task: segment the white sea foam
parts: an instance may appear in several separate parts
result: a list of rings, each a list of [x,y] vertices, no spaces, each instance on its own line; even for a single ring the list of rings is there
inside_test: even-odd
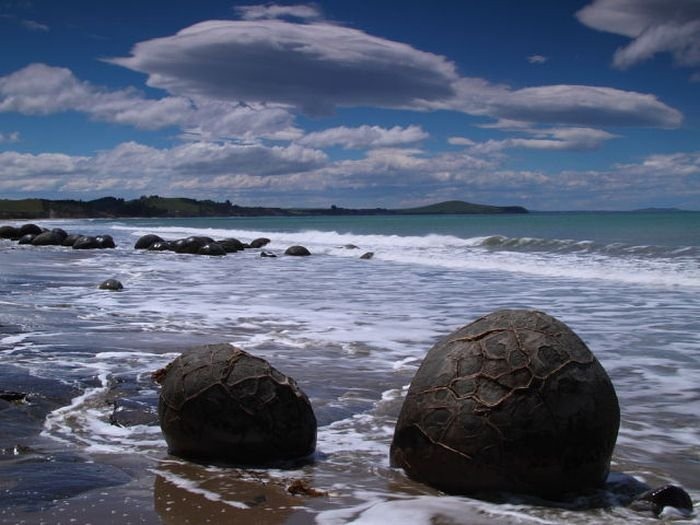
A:
[[[191,235],[206,235],[214,238],[235,237],[248,240],[259,237],[271,238],[271,243],[266,247],[272,250],[282,250],[292,244],[305,244],[313,253],[355,258],[359,255],[357,251],[344,248],[348,244],[358,245],[363,251],[373,251],[375,260],[467,271],[492,271],[527,274],[538,276],[610,281],[653,286],[687,286],[700,287],[700,255],[694,247],[672,248],[649,246],[629,246],[618,243],[599,245],[589,241],[527,238],[508,238],[503,236],[475,237],[464,239],[450,235],[432,234],[421,236],[376,235],[340,233],[332,231],[275,232],[252,230],[174,227],[153,227],[149,231],[174,238]],[[144,234],[146,230],[117,225],[116,229],[130,232],[134,237]]]

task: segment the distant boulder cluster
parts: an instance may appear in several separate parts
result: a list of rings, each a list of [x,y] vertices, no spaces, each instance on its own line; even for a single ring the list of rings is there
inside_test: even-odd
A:
[[[223,256],[248,249],[261,249],[260,257],[277,257],[276,253],[264,249],[271,241],[267,238],[257,238],[247,243],[241,241],[235,238],[227,238],[216,240],[206,236],[193,236],[172,240],[166,240],[155,234],[147,234],[140,237],[133,247],[137,250],[160,251],[170,251],[175,253],[214,256]],[[19,226],[5,225],[0,227],[0,239],[9,239],[23,245],[44,246],[57,246],[70,247],[74,249],[104,249],[117,247],[113,238],[109,234],[92,236],[73,233],[69,233],[60,228],[47,229],[34,224],[30,223]],[[291,245],[284,251],[284,255],[291,256],[310,256],[311,252],[305,247],[301,245]],[[372,251],[362,254],[361,259],[370,259],[375,255]],[[356,245],[345,245],[340,248],[357,249]]]
[[[215,256],[222,256],[247,249],[261,249],[271,242],[269,238],[257,238],[247,244],[235,238],[228,238],[216,240],[206,236],[192,236],[175,240],[165,240],[154,234],[148,234],[139,238],[134,245],[135,249],[154,251],[171,251],[179,253]],[[286,249],[285,255],[296,256],[307,256],[312,255],[306,247],[296,245]],[[277,257],[275,253],[265,250],[261,250],[260,257]]]
[[[41,227],[35,224],[29,223],[17,227],[8,225],[0,226],[0,238],[13,240],[18,242],[18,244],[40,246],[58,246],[71,247],[74,249],[102,249],[115,248],[116,245],[112,236],[108,235],[88,236],[75,233],[69,233],[60,228],[49,229]]]

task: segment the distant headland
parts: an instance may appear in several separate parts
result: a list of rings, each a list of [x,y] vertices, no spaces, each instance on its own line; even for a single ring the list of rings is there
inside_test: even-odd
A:
[[[333,205],[328,208],[303,208],[247,207],[233,204],[229,201],[221,202],[174,197],[162,197],[153,195],[131,200],[112,197],[106,197],[90,201],[74,200],[27,199],[15,200],[0,199],[0,219],[77,218],[124,218],[147,217],[213,217],[310,216],[391,215],[496,214],[519,214],[528,213],[528,209],[518,206],[495,206],[469,203],[457,200],[443,202],[422,207],[398,209],[375,208],[367,209],[356,209],[344,208]]]

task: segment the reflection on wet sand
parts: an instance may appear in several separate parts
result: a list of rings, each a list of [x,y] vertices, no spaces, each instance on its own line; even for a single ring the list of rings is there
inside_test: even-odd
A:
[[[307,523],[313,520],[312,516],[302,508],[308,501],[307,497],[291,495],[287,487],[299,486],[299,480],[274,480],[252,471],[240,471],[236,469],[213,468],[190,463],[162,462],[155,471],[154,496],[154,506],[164,525],[175,525],[217,523],[274,524],[289,523]]]

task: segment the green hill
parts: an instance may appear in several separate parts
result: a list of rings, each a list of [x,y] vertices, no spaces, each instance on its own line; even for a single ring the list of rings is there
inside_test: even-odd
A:
[[[528,210],[519,206],[510,206],[504,207],[469,203],[464,201],[452,200],[421,207],[396,210],[398,213],[415,215],[426,214],[494,214],[517,213],[528,213]]]

